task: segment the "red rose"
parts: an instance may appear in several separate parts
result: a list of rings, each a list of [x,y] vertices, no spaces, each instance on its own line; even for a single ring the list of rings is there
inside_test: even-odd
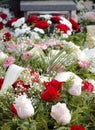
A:
[[[42,29],[47,29],[49,26],[48,22],[45,20],[39,20],[41,21],[37,21],[35,24],[35,27]]]
[[[0,17],[3,19],[6,19],[7,15],[8,14],[3,13],[1,15],[0,13]]]
[[[23,84],[25,83],[21,80],[18,80],[12,85],[15,90],[16,93],[19,92],[23,93],[22,94],[27,92],[30,87],[30,85]]]
[[[3,34],[3,38],[4,42],[10,41],[11,39],[11,33],[9,32],[7,32]]]
[[[60,16],[53,16],[51,19],[52,22],[55,23],[59,23],[61,19]]]
[[[0,22],[0,30],[3,29],[3,24],[4,23]]]
[[[38,21],[39,19],[40,18],[36,15],[31,16],[31,15],[27,17],[26,22],[26,23],[30,25]]]
[[[58,29],[62,32],[67,33],[67,31],[71,30],[70,29],[67,25],[63,24],[57,24],[56,27]]]
[[[13,104],[12,105],[11,103],[10,108],[14,115],[17,115],[17,111]]]
[[[41,98],[44,100],[48,102],[52,102],[59,99],[60,98],[60,94],[58,90],[51,86],[47,88],[46,89],[41,95]]]
[[[70,21],[74,30],[77,32],[80,30],[80,27],[77,22],[72,19],[70,19]]]
[[[94,86],[89,82],[88,81],[84,81],[83,83],[82,90],[84,91],[88,91],[86,92],[90,93],[94,90]]]
[[[50,86],[53,86],[55,89],[60,90],[61,86],[62,86],[63,82],[60,82],[54,79],[53,79],[49,82],[44,82],[44,84],[46,88]]]
[[[74,125],[70,127],[70,130],[84,130],[86,129],[79,125]]]
[[[0,78],[0,90],[2,87],[2,83],[3,85],[4,78]]]
[[[19,19],[17,18],[13,18],[9,20],[6,25],[9,27],[12,27],[12,23],[17,21]]]
[[[60,91],[62,84],[63,83],[58,81],[54,79],[49,82],[44,82],[44,84],[46,88],[44,91],[43,93],[42,91],[41,98],[44,100],[50,102],[52,102],[59,99],[60,97]]]
[[[40,78],[39,77],[39,73],[38,73],[34,71],[30,71],[30,74],[33,78],[33,82],[37,82],[38,83]]]

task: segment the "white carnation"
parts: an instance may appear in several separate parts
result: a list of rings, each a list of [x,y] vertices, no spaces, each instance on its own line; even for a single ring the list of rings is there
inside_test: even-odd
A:
[[[16,108],[18,116],[23,119],[26,118],[27,118],[34,114],[34,109],[31,103],[31,100],[26,97],[28,96],[24,95],[20,95],[22,96],[18,96],[15,100],[14,107]]]
[[[65,103],[59,103],[61,102],[57,103],[57,104],[52,106],[50,116],[51,114],[51,117],[57,121],[57,123],[64,125],[68,124],[69,123],[71,119],[71,115],[70,112]]]

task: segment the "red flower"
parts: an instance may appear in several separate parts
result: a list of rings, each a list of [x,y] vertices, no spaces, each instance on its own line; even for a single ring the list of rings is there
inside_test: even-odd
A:
[[[59,99],[60,98],[60,94],[59,91],[56,91],[58,90],[51,86],[49,87],[41,94],[41,98],[46,101],[48,102],[52,102]]]
[[[70,127],[70,130],[84,130],[86,129],[79,125],[74,125]]]
[[[12,105],[11,103],[10,108],[14,115],[17,115],[17,111],[13,104]]]
[[[3,24],[4,23],[0,22],[0,30],[3,29]]]
[[[90,93],[94,90],[94,86],[89,82],[88,81],[84,81],[83,83],[82,90],[84,91],[88,91],[86,92]]]
[[[60,90],[61,86],[62,86],[63,82],[60,82],[54,79],[53,79],[49,82],[44,82],[44,84],[46,88],[50,86],[53,86],[55,89]]]
[[[72,19],[70,19],[70,21],[74,30],[77,32],[80,30],[80,27],[77,22]]]
[[[36,15],[31,16],[31,15],[27,17],[26,22],[26,23],[30,25],[38,21],[39,19],[40,18]]]
[[[44,84],[46,88],[42,93],[41,96],[42,99],[48,102],[52,102],[59,99],[60,97],[60,89],[62,85],[62,82],[56,81],[58,80],[53,79],[52,81],[48,82],[44,82]]]
[[[10,32],[6,32],[5,34],[4,32],[3,38],[4,42],[10,41],[11,39],[11,33]]]
[[[30,85],[23,84],[25,83],[21,80],[18,80],[12,85],[15,90],[16,94],[18,92],[22,93],[22,94],[27,92],[30,87]]]
[[[1,15],[0,13],[0,17],[3,19],[6,19],[7,15],[8,14],[3,13]]]
[[[35,24],[35,27],[37,27],[41,29],[47,29],[49,26],[48,22],[45,20],[39,20],[41,21],[37,21]]]
[[[61,19],[60,16],[56,16],[58,15],[54,16],[51,18],[51,21],[54,23],[59,23]]]
[[[2,87],[2,83],[3,85],[4,78],[0,78],[0,90]]]
[[[67,33],[67,31],[71,30],[70,29],[67,25],[63,24],[57,24],[56,27],[58,29],[62,32]]]
[[[38,84],[39,80],[39,73],[38,73],[34,71],[30,71],[30,74],[33,78],[33,82],[37,82]]]
[[[12,23],[17,21],[19,19],[17,18],[13,18],[9,20],[6,25],[9,27],[12,27]]]

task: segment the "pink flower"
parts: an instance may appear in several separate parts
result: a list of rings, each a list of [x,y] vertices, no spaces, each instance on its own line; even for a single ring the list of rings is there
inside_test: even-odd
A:
[[[11,44],[9,44],[7,49],[8,49],[9,52],[13,52],[17,50],[15,49],[18,49],[19,46],[17,44],[13,43]]]
[[[87,12],[85,15],[87,19],[88,20],[92,22],[95,22],[95,12],[89,11],[91,12]]]
[[[35,47],[38,47],[42,49],[42,50],[46,50],[47,49],[47,45],[42,43],[43,44],[34,44]]]
[[[89,61],[85,60],[78,60],[78,63],[81,68],[87,68],[89,65]]]
[[[14,56],[13,58],[12,56],[7,58],[6,58],[3,64],[3,67],[6,68],[8,67],[15,62]]]
[[[24,54],[23,52],[22,59],[26,61],[32,56],[32,53],[30,52],[25,52]]]

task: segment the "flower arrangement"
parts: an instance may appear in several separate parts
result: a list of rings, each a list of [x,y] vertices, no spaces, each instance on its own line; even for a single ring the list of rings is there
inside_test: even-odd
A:
[[[82,35],[79,24],[71,18],[68,20],[62,16],[43,15],[39,16],[28,16],[26,20],[23,16],[23,18],[15,18],[11,17],[11,19],[5,18],[7,23],[3,23],[1,18],[0,41],[0,103],[0,124],[1,130],[36,130],[94,130],[95,126],[94,117],[95,119],[95,65],[95,48],[91,49],[83,48],[83,44],[85,39],[86,32]]]

